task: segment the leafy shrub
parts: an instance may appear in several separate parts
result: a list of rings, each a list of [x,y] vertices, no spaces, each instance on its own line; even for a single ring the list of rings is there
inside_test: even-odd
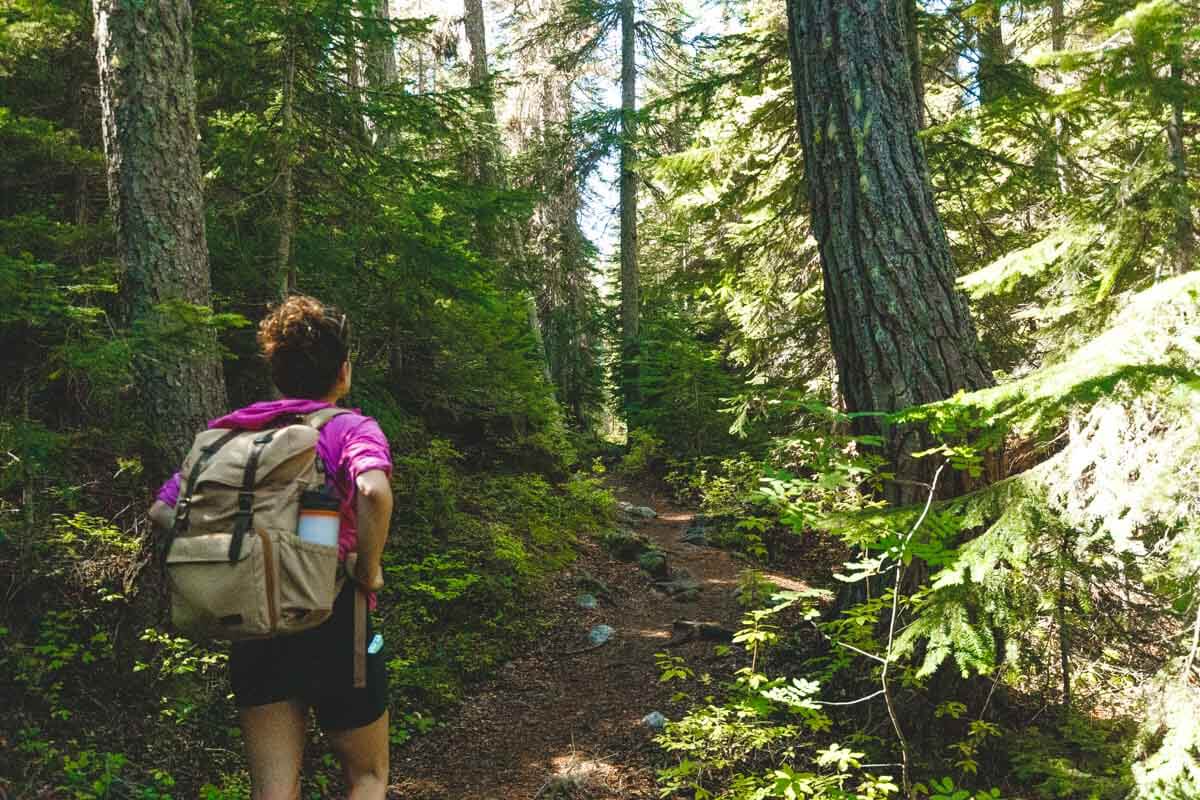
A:
[[[629,432],[627,450],[619,465],[619,471],[623,474],[631,477],[654,474],[664,463],[663,441],[648,430],[634,429]]]

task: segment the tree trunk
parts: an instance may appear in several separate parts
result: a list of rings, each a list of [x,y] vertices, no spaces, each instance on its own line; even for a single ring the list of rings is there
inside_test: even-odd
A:
[[[638,187],[636,170],[636,70],[635,25],[633,0],[621,0],[620,12],[622,45],[621,54],[621,124],[619,192],[620,196],[620,251],[622,366],[625,400],[636,401],[640,395],[638,359],[639,318],[639,274],[637,256],[637,199]]]
[[[821,255],[826,310],[842,393],[849,411],[891,411],[947,398],[961,389],[972,390],[992,384],[990,373],[978,349],[973,321],[957,288],[947,239],[934,204],[924,152],[917,138],[918,124],[902,7],[892,0],[788,0],[790,52],[799,131],[804,153],[813,227]],[[926,444],[919,430],[897,428],[883,429],[875,418],[858,418],[858,430],[884,435],[885,451],[901,480],[888,487],[889,499],[902,503],[923,499],[927,489],[904,481],[929,481],[933,468],[911,456]]]
[[[210,307],[211,293],[199,157],[192,47],[192,14],[189,0],[147,0],[93,0],[105,151],[108,159],[108,181],[120,255],[125,266],[125,285],[133,326],[154,330],[164,320],[159,305],[171,301]],[[215,334],[205,333],[199,346],[158,353],[137,362],[146,423],[169,463],[180,464],[196,430],[225,409],[225,390]]]
[[[493,134],[496,130],[496,117],[488,64],[486,40],[486,23],[482,0],[464,0],[464,27],[470,49],[469,79],[471,87],[483,92],[479,120],[487,133],[474,153],[475,171],[479,185],[486,190],[501,188],[506,182],[499,168],[498,144]],[[502,249],[499,245],[502,236],[511,248],[514,261],[521,261],[524,257],[523,233],[517,225],[505,225],[503,231],[497,224],[493,213],[489,210],[480,214],[477,229],[477,246],[481,254],[488,258],[495,258]],[[540,360],[542,374],[547,383],[553,385],[535,296],[526,290],[521,298],[526,310],[527,320]]]
[[[490,79],[487,57],[485,20],[482,0],[464,0],[464,27],[470,49],[469,80],[471,87],[482,92],[478,119],[481,126],[489,131],[495,131],[496,118],[492,93],[489,85]],[[476,148],[473,159],[477,181],[483,188],[495,188],[497,182],[495,145],[490,135],[485,135]],[[479,248],[481,253],[488,257],[494,257],[497,251],[495,224],[491,212],[481,214],[479,222]]]
[[[295,48],[289,40],[285,45],[285,59],[281,103],[281,150],[279,172],[279,235],[276,260],[276,279],[280,301],[297,290],[297,275],[291,258],[292,242],[294,232],[296,203],[294,183],[294,166],[296,155],[295,110],[295,83],[296,71]]]
[[[367,43],[366,64],[366,80],[368,90],[374,92],[388,91],[398,83],[398,69],[395,48],[395,41],[392,35],[391,21],[390,0],[375,0],[374,9],[376,31]],[[386,149],[391,143],[391,132],[386,128],[375,129],[375,143],[378,147]]]
[[[1194,265],[1196,245],[1192,219],[1192,207],[1187,170],[1187,156],[1184,138],[1184,101],[1186,89],[1184,82],[1182,51],[1177,45],[1172,51],[1169,79],[1173,90],[1167,126],[1169,157],[1173,173],[1173,208],[1175,219],[1175,242],[1173,267],[1176,275],[1192,271]]]
[[[980,20],[977,33],[977,44],[979,56],[977,78],[979,90],[979,101],[983,106],[992,103],[1004,93],[1003,69],[1008,59],[1007,50],[1003,36],[1001,9],[1003,0],[989,0],[984,17]]]
[[[1055,157],[1058,186],[1061,194],[1069,194],[1070,184],[1066,154],[1069,143],[1064,120],[1061,115],[1054,116]],[[1054,52],[1061,52],[1065,49],[1066,37],[1066,27],[1064,13],[1064,0],[1053,0],[1051,4],[1051,45]],[[1056,73],[1056,83],[1061,83],[1061,73]]]
[[[915,100],[915,104],[919,129],[924,129],[926,125],[922,48],[917,22],[919,10],[918,5],[918,0],[905,0],[905,29],[907,33],[908,56],[910,61],[911,79]]]

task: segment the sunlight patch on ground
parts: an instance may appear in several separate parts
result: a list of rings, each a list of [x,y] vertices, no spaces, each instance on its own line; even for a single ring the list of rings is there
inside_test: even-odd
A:
[[[804,591],[812,588],[807,582],[775,573],[764,573],[763,577],[775,584],[782,590],[791,591]]]
[[[669,631],[649,629],[627,629],[627,633],[644,638],[669,639],[671,635]]]
[[[573,752],[550,758],[552,773],[534,796],[540,800],[547,798],[565,798],[586,797],[592,792],[610,787],[615,780],[619,782],[620,776],[616,767],[603,760],[589,758],[580,753]]]

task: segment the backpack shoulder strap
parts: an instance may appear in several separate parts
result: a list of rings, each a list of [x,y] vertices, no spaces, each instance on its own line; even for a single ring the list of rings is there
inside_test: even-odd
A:
[[[328,422],[335,417],[338,416],[351,413],[349,409],[335,407],[320,409],[302,417],[301,422],[319,431]]]

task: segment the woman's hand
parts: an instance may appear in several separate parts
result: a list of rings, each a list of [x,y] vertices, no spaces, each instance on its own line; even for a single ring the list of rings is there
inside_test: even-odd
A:
[[[354,567],[353,580],[363,589],[370,592],[374,592],[383,588],[384,580],[381,566],[377,561],[374,565],[368,564],[367,559],[359,557]]]

